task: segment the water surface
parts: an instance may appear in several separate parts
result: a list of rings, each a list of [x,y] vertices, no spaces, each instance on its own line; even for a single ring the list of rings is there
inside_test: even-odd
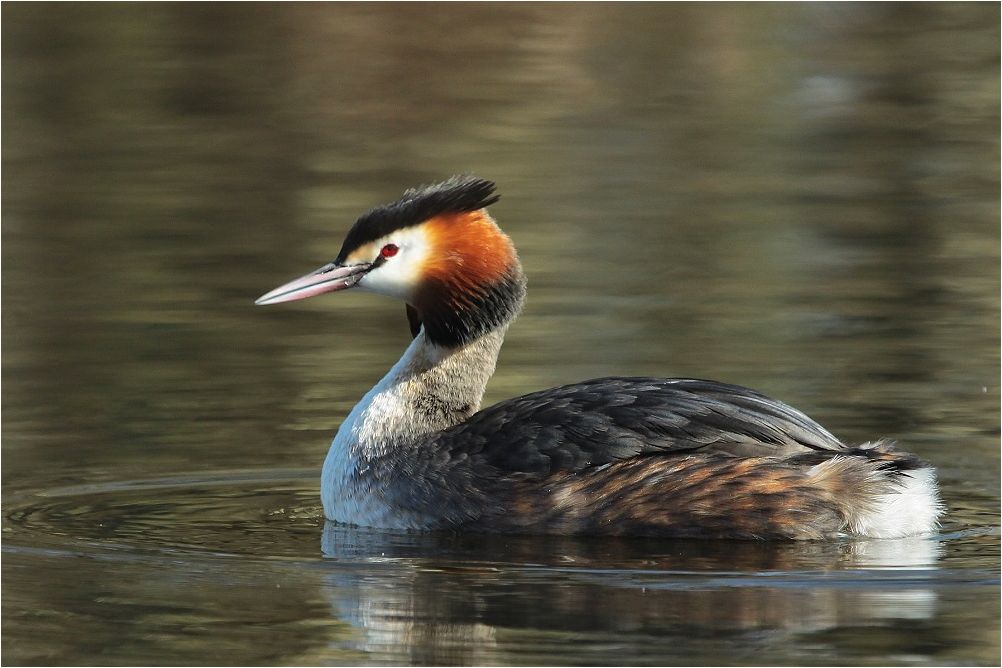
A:
[[[3,9],[3,653],[9,664],[306,664],[368,663],[513,664],[995,664],[999,657],[999,8],[994,4],[911,5],[266,5],[5,5]],[[511,330],[486,402],[593,376],[643,374],[707,377],[755,387],[806,411],[847,442],[890,436],[938,466],[949,511],[941,535],[914,540],[779,544],[393,534],[323,524],[317,476],[329,439],[353,404],[395,360],[409,339],[401,305],[369,295],[345,294],[265,309],[252,307],[255,296],[332,258],[359,213],[410,186],[473,171],[498,182],[503,198],[491,211],[516,241],[531,284],[527,310]]]

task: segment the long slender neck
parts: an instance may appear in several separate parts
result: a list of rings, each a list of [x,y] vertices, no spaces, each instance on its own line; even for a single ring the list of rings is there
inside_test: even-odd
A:
[[[478,410],[487,382],[493,373],[505,332],[520,311],[525,295],[525,278],[512,243],[483,210],[441,219],[425,225],[440,225],[443,229],[430,235],[454,233],[449,238],[453,245],[450,251],[441,250],[425,263],[423,279],[408,307],[408,318],[417,335],[396,365],[354,408],[335,437],[334,447],[360,458],[373,457],[419,441],[423,436],[463,422]],[[470,236],[479,240],[475,245],[465,244]],[[454,234],[460,225],[468,236]]]
[[[429,451],[431,435],[465,420],[478,409],[486,385],[494,370],[506,326],[495,329],[458,348],[447,349],[430,342],[423,329],[414,339],[402,357],[379,383],[366,394],[341,425],[324,462],[321,486],[325,517],[333,520],[360,525],[394,528],[426,528],[441,519],[443,513],[465,513],[461,507],[465,492],[448,504],[420,474],[421,468],[434,453]],[[414,498],[425,498],[429,503],[415,503]],[[441,508],[430,501],[436,497]]]
[[[458,348],[450,349],[431,343],[423,330],[416,336],[401,358],[375,387],[366,394],[342,425],[335,440],[362,457],[374,457],[415,442],[427,434],[445,429],[465,420],[478,410],[488,381],[493,373],[506,329],[505,324]]]
[[[409,300],[408,319],[416,336],[399,361],[358,403],[340,427],[324,463],[321,488],[326,518],[368,526],[401,527],[428,527],[444,514],[470,515],[463,507],[470,490],[464,486],[448,504],[442,494],[442,479],[422,475],[421,471],[435,455],[432,435],[469,419],[479,408],[487,383],[494,371],[505,332],[520,310],[525,292],[525,280],[511,242],[483,212],[441,222],[440,234],[455,230],[456,225],[479,227],[478,243],[441,248],[424,265],[422,282]],[[428,503],[414,504],[418,497],[428,499]],[[438,499],[438,510],[430,499]]]

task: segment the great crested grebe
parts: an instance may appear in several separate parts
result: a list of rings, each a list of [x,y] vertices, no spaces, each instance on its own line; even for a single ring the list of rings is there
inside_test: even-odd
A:
[[[817,539],[848,535],[889,538],[932,532],[942,511],[933,467],[884,440],[848,447],[803,413],[750,389],[708,380],[640,377],[602,378],[523,395],[478,411],[486,385],[493,372],[505,332],[521,309],[526,283],[514,246],[485,210],[498,199],[494,183],[472,177],[454,177],[442,183],[406,191],[399,201],[373,209],[356,220],[335,260],[262,296],[256,304],[273,304],[356,287],[403,300],[414,339],[402,357],[350,412],[335,436],[323,466],[321,490],[325,516],[333,521],[377,528],[498,532],[774,539]]]

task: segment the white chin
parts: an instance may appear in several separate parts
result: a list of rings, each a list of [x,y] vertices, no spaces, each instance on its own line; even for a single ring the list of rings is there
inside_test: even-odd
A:
[[[380,280],[385,278],[383,277],[370,274],[357,283],[358,288],[366,291],[404,301],[410,301],[413,293],[411,286],[398,281],[388,280]]]

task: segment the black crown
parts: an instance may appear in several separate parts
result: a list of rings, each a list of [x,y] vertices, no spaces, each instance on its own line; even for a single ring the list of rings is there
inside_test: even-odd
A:
[[[361,246],[381,238],[397,230],[413,226],[439,215],[475,211],[497,202],[500,196],[495,193],[495,183],[469,175],[453,177],[443,182],[407,190],[398,201],[374,208],[360,217],[348,233],[335,262],[342,263],[350,253]]]

